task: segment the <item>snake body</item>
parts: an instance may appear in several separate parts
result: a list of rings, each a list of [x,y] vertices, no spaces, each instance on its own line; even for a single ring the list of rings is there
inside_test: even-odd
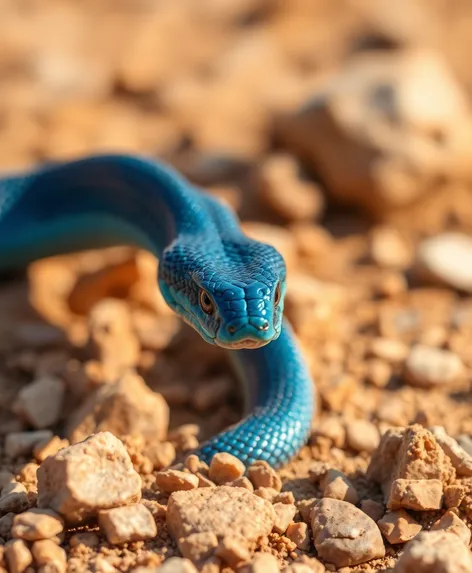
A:
[[[90,157],[0,178],[0,269],[20,267],[35,259],[85,249],[129,243],[148,249],[159,258],[159,287],[167,303],[208,342],[230,350],[247,390],[247,415],[243,420],[203,444],[197,454],[208,463],[215,452],[228,452],[238,457],[247,465],[257,460],[265,460],[277,467],[292,458],[307,439],[314,409],[313,384],[290,327],[283,318],[286,273],[284,261],[274,248],[244,236],[234,214],[217,200],[195,188],[174,170],[153,160],[124,155]]]

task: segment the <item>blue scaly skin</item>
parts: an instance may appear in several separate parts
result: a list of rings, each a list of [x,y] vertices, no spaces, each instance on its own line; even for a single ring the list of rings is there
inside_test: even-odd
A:
[[[248,238],[241,232],[238,221],[231,211],[214,199],[195,189],[177,173],[157,162],[141,158],[122,156],[95,156],[0,179],[0,269],[20,267],[35,259],[79,250],[127,243],[148,249],[160,259],[158,282],[166,303],[208,342],[229,349],[246,386],[248,415],[242,421],[203,444],[196,454],[208,463],[216,452],[231,452],[247,465],[257,460],[265,460],[277,467],[294,456],[307,439],[314,410],[314,393],[311,379],[290,327],[283,319],[286,271],[283,259],[274,248]]]

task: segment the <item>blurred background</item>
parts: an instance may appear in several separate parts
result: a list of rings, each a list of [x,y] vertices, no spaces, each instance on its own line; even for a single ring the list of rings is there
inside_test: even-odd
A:
[[[453,435],[472,431],[468,400],[472,359],[472,91],[472,3],[468,0],[92,0],[0,0],[0,169],[7,171],[99,152],[143,153],[173,164],[191,180],[231,205],[243,219],[246,233],[275,245],[285,257],[290,272],[286,308],[316,380],[324,415],[370,419],[374,448],[382,427],[418,422],[444,424]],[[178,449],[187,448],[239,417],[233,380],[219,353],[182,328],[156,293],[156,262],[143,252],[111,251],[107,254],[78,256],[36,263],[29,268],[28,298],[46,322],[40,324],[18,306],[22,286],[1,290],[0,352],[10,356],[3,369],[4,391],[0,405],[6,417],[1,432],[32,426],[20,392],[45,372],[66,381],[67,393],[58,385],[56,414],[45,425],[54,429],[92,388],[113,380],[125,367],[136,366],[148,385],[159,390],[171,407],[171,427],[193,420],[205,430],[186,427],[187,442],[176,433],[169,440]],[[97,429],[110,429],[120,436],[133,433],[138,415],[117,421],[113,414],[94,420],[88,400],[64,434],[75,441]],[[410,356],[414,344],[423,345],[423,354]],[[53,328],[67,332],[68,347]],[[149,436],[159,421],[149,418]]]

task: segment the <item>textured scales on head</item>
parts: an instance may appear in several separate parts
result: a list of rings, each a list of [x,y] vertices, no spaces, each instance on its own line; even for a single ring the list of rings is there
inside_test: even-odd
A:
[[[285,290],[286,267],[283,258],[273,247],[250,239],[238,231],[230,237],[215,239],[215,235],[190,240],[181,236],[165,250],[159,264],[159,282],[162,293],[168,304],[208,342],[231,349],[259,347],[278,337],[281,329]]]

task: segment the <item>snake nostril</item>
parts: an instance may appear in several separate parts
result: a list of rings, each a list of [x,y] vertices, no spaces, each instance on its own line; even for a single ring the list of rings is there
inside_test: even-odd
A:
[[[269,329],[269,323],[268,321],[264,321],[259,327],[259,330],[266,331]]]
[[[235,326],[230,325],[227,329],[230,334],[233,334],[237,331],[236,330]]]

